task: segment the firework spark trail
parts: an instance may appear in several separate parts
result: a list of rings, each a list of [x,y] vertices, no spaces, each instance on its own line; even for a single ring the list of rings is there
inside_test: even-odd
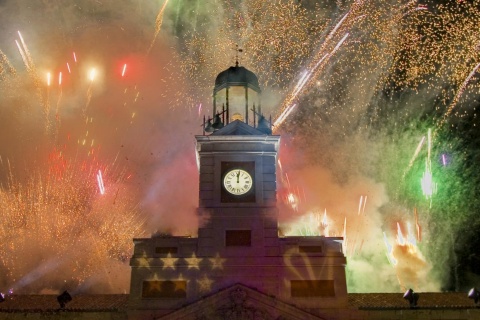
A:
[[[60,89],[60,94],[57,104],[57,108],[56,112],[58,115],[58,107],[62,93],[63,89],[62,88],[62,73],[60,70],[58,78],[58,86]]]
[[[308,82],[308,80],[312,78],[315,79],[318,77],[318,73],[323,69],[319,67],[327,57],[326,63],[330,57],[332,57],[346,39],[350,33],[346,33],[331,52],[327,53],[323,53],[329,45],[331,40],[339,29],[350,15],[350,9],[339,21],[328,35],[313,59],[311,60],[317,61],[310,70],[304,74],[308,74],[308,77],[303,81],[301,86],[297,85],[294,89],[293,93],[289,93],[280,108],[282,114],[285,109],[289,106],[296,97],[303,89],[303,88]],[[278,122],[279,116],[276,121],[277,125],[272,126],[274,130],[280,126],[287,117]],[[353,20],[354,24],[359,18],[362,18],[366,15],[361,15],[363,16],[357,17]],[[320,60],[316,57],[321,57]]]
[[[283,111],[278,117],[275,121],[272,127],[272,130],[274,130],[280,126],[286,118],[290,115],[297,105],[298,104],[294,104],[284,110]]]
[[[308,76],[301,77],[301,81],[299,81],[299,85],[295,86],[294,91],[292,94],[287,95],[288,98],[284,100],[280,109],[282,110],[281,114],[277,118],[274,123],[272,129],[275,130],[282,124],[291,113],[296,104],[290,107],[287,107],[297,96],[309,83],[311,79],[315,79],[318,77],[318,73],[322,70],[323,62],[327,63],[331,57],[335,54],[345,41],[349,35],[349,33],[346,33],[330,53],[326,54],[317,62],[315,64],[311,71],[307,72]]]
[[[168,2],[168,0],[165,0],[165,1],[158,14],[156,18],[155,25],[155,30],[153,38],[151,42],[150,46],[147,51],[147,55],[149,54],[155,43],[157,37],[161,29],[161,27],[163,22],[163,18],[164,12]]]
[[[97,177],[98,186],[99,188],[100,194],[104,195],[105,193],[105,189],[102,175],[101,170],[98,170]]]
[[[468,84],[472,77],[473,77],[480,66],[480,63],[478,63],[466,78],[462,84],[459,88],[452,102],[447,109],[442,120],[440,121],[439,126],[440,128],[446,121],[446,120],[452,112],[458,102],[458,101],[465,90]]]
[[[418,209],[414,208],[414,215],[416,231],[416,238],[418,242],[421,242],[421,227],[418,221],[418,217],[417,210]]]
[[[16,71],[15,69],[10,62],[5,54],[0,50],[0,76],[1,78],[5,78],[5,75],[7,72],[12,75],[16,75]]]
[[[414,154],[409,162],[409,163],[403,174],[403,178],[405,178],[405,176],[408,172],[412,166],[416,159],[425,141],[425,136],[423,136],[414,153]]]
[[[367,198],[366,194],[365,196],[361,195],[363,196],[360,196],[359,205],[357,215],[363,215],[365,213],[365,209]]]
[[[88,107],[90,104],[92,97],[92,86],[96,76],[96,70],[97,69],[93,68],[90,70],[89,77],[90,82],[87,91],[86,97],[87,97],[85,106],[83,110],[84,115],[86,116],[86,114]]]
[[[35,66],[33,60],[24,40],[20,32],[21,31],[16,32],[18,33],[22,46],[26,59],[31,70],[35,71]]]
[[[49,118],[50,110],[50,104],[48,100],[48,95],[46,98],[42,93],[41,82],[38,77],[33,59],[19,30],[18,33],[21,44],[16,40],[15,41],[16,44],[25,66],[28,73],[31,77],[36,88],[39,99],[43,108],[44,117],[45,123],[45,131],[48,132],[50,128],[50,122]]]
[[[24,52],[22,48],[17,40],[15,40],[15,42],[16,44],[23,61],[25,66],[28,71],[30,70],[30,67],[28,61]]]
[[[434,182],[433,178],[431,162],[431,153],[432,141],[431,143],[432,138],[431,129],[428,129],[427,140],[427,157],[425,163],[425,170],[423,175],[421,179],[421,185],[423,193],[430,202],[430,208],[432,205],[432,195],[436,192],[437,188],[437,184]]]
[[[425,5],[421,5],[417,7],[416,7],[412,9],[411,9],[405,13],[402,17],[403,18],[410,14],[411,13],[417,11],[424,10],[428,10],[428,7]]]

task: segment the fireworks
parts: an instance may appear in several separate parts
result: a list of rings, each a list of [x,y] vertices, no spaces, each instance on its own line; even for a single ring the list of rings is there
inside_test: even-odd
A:
[[[129,197],[123,184],[125,179],[123,172],[116,172],[114,167],[108,169],[108,178],[117,190],[117,195],[101,198],[96,194],[93,173],[89,165],[79,170],[76,164],[64,159],[59,152],[51,156],[47,172],[38,171],[32,172],[24,182],[17,181],[11,173],[7,186],[0,190],[0,202],[2,208],[0,237],[4,244],[0,252],[1,264],[4,268],[5,279],[12,281],[7,284],[17,292],[41,290],[51,285],[52,273],[61,274],[66,285],[73,287],[82,286],[84,282],[99,272],[99,267],[109,270],[114,261],[126,261],[130,255],[132,235],[141,234],[143,221],[137,209],[135,200]],[[5,165],[2,169],[9,170]]]

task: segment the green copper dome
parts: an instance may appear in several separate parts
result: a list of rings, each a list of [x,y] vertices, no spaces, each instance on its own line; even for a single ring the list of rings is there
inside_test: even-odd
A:
[[[248,87],[258,92],[261,92],[257,76],[254,73],[243,67],[237,65],[231,67],[224,71],[218,74],[215,81],[214,94],[218,91],[228,86],[241,86]]]

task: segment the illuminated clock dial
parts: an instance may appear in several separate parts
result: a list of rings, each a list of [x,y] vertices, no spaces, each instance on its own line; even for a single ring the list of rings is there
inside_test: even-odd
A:
[[[242,169],[234,169],[226,173],[223,180],[224,188],[230,193],[234,195],[241,195],[245,194],[251,190],[253,184],[253,180],[250,174],[246,171]]]

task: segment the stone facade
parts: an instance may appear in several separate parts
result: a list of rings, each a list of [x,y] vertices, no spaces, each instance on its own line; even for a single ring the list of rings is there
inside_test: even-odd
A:
[[[345,272],[346,259],[342,252],[341,238],[312,237],[279,237],[278,232],[276,197],[276,171],[277,155],[280,137],[265,134],[238,120],[208,136],[197,136],[197,155],[200,177],[198,214],[203,222],[198,231],[198,238],[172,237],[156,237],[134,240],[135,248],[131,263],[132,270],[129,306],[131,316],[141,318],[143,314],[155,314],[159,316],[169,313],[204,297],[239,284],[249,288],[253,288],[267,295],[319,314],[315,309],[337,309],[347,306],[347,296]],[[224,178],[232,170],[246,170],[251,175],[252,185],[249,192],[244,195],[229,194],[225,189]]]

